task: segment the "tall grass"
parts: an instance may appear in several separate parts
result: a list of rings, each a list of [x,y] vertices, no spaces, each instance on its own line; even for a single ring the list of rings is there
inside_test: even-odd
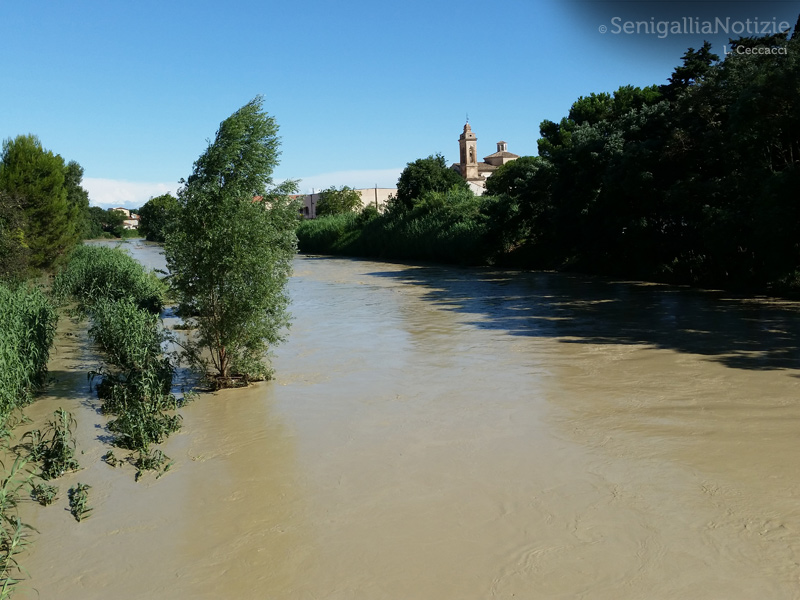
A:
[[[166,291],[166,286],[153,272],[149,272],[137,261],[121,249],[98,246],[83,245],[75,249],[70,255],[65,268],[59,272],[54,281],[53,289],[55,297],[62,301],[71,300],[76,301],[78,310],[83,314],[88,313],[97,301],[104,300],[119,300],[125,298],[131,299],[138,307],[153,313],[158,313],[164,306]]]
[[[0,483],[0,600],[4,600],[11,597],[15,588],[26,573],[16,557],[30,544],[30,532],[34,531],[32,527],[21,522],[17,510],[21,489],[29,487],[32,476],[26,467],[27,459],[17,456],[12,466]]]
[[[21,285],[11,287],[0,283],[0,438],[8,435],[8,419],[14,410],[29,403],[34,392],[45,382],[50,348],[54,339],[58,316],[56,311],[40,289]]]
[[[484,246],[486,230],[485,219],[480,211],[481,199],[469,193],[428,193],[413,210],[389,212],[379,216],[349,213],[302,221],[297,232],[301,252],[359,256],[390,259],[423,260],[459,264],[484,264],[488,254]]]
[[[132,257],[119,249],[91,246],[84,246],[73,252],[65,269],[57,275],[54,285],[56,295],[60,300],[76,302],[80,314],[88,315],[91,322],[89,335],[104,353],[105,363],[89,376],[100,376],[97,392],[103,402],[102,411],[115,417],[107,426],[114,435],[114,444],[149,457],[152,445],[162,442],[169,434],[180,429],[180,415],[168,414],[180,404],[171,392],[175,366],[171,358],[163,352],[168,336],[159,316],[165,297],[165,286],[152,272],[148,272]],[[144,465],[164,464],[151,460]]]

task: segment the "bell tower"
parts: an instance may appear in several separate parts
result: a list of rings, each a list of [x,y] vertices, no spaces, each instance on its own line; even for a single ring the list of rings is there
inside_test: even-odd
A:
[[[479,178],[477,155],[477,139],[468,122],[464,126],[463,132],[459,138],[460,154],[460,168],[462,177],[467,180],[474,180]]]

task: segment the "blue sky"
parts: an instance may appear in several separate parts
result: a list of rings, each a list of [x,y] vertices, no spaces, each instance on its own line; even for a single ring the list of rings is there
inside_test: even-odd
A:
[[[687,46],[698,46],[709,37],[720,55],[729,36],[681,32],[662,37],[644,31],[628,35],[620,28],[628,20],[731,18],[796,23],[800,2],[613,2],[569,1],[441,2],[436,0],[396,2],[274,2],[262,0],[172,1],[8,0],[0,5],[0,139],[35,133],[46,148],[82,164],[92,204],[138,207],[151,196],[176,189],[223,119],[258,94],[264,95],[264,108],[279,122],[283,153],[274,179],[300,179],[301,192],[337,185],[394,187],[399,171],[410,161],[441,151],[451,163],[458,159],[457,140],[468,114],[482,155],[491,154],[501,138],[518,155],[535,155],[540,121],[561,119],[580,95],[613,90],[626,83],[640,86],[665,83]]]

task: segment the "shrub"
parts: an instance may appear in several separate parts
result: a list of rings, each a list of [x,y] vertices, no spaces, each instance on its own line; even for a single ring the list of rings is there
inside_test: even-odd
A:
[[[162,309],[165,301],[166,285],[152,272],[147,272],[141,264],[121,249],[98,246],[85,245],[77,248],[70,254],[66,267],[57,274],[54,283],[54,296],[61,301],[71,299],[77,302],[79,311],[85,315],[100,299],[113,300],[129,298],[140,308],[156,313]]]
[[[58,316],[53,306],[38,288],[21,286],[11,287],[0,283],[0,429],[5,430],[8,417],[13,410],[28,403],[34,391],[45,382],[49,352],[54,338]]]

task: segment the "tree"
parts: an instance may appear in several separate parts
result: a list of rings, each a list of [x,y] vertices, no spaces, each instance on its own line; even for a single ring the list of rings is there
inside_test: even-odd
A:
[[[71,167],[69,173],[62,157],[44,149],[36,136],[27,135],[5,140],[0,158],[0,190],[19,200],[24,216],[24,240],[30,251],[30,263],[33,268],[49,268],[73,246],[78,242],[82,227],[79,206],[82,200],[73,194],[76,190],[72,187],[76,170]],[[72,179],[66,182],[68,174]]]
[[[290,180],[275,186],[271,178],[279,155],[278,125],[262,108],[262,98],[258,96],[222,122],[214,140],[194,164],[193,172],[179,192],[177,217],[166,232],[165,252],[181,316],[196,327],[196,333],[186,344],[186,355],[193,364],[203,370],[218,388],[265,378],[270,372],[264,362],[268,348],[284,339],[282,332],[288,323],[286,287],[296,246],[297,204],[287,195],[296,191],[296,183]]]
[[[338,189],[333,186],[321,192],[319,201],[317,205],[316,212],[316,216],[323,216],[342,213],[355,212],[361,209],[362,205],[361,194],[357,191],[347,186],[343,186]]]
[[[81,185],[83,177],[84,171],[83,167],[75,161],[69,161],[65,167],[65,180],[64,184],[67,192],[67,201],[74,219],[76,219],[75,230],[76,242],[80,239],[86,239],[86,235],[87,231],[90,226],[89,207],[89,199],[88,192]]]
[[[23,279],[27,274],[29,263],[29,249],[25,240],[24,212],[19,199],[14,197],[0,189],[0,279]]]
[[[407,210],[413,207],[415,203],[427,191],[446,192],[454,186],[468,190],[467,182],[455,171],[447,167],[445,159],[440,153],[423,159],[419,159],[408,164],[399,177],[397,197],[391,202],[392,209],[398,208]]]
[[[160,242],[164,243],[166,231],[169,225],[175,218],[180,207],[177,199],[169,193],[149,199],[149,200],[138,212],[140,219],[139,232],[145,235],[148,241]]]

